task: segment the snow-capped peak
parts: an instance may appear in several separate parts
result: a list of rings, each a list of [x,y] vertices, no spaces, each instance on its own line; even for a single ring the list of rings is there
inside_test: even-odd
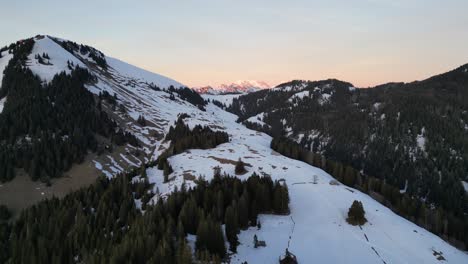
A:
[[[216,94],[237,93],[248,93],[253,92],[264,89],[268,89],[273,87],[267,83],[263,81],[249,80],[239,80],[229,84],[222,84],[216,87],[210,86],[194,87],[193,89],[200,93],[205,94]]]

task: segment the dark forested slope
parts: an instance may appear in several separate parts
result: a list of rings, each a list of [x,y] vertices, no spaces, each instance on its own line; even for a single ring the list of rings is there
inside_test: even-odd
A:
[[[32,179],[47,182],[53,177],[59,177],[75,163],[83,161],[88,151],[96,151],[98,146],[97,134],[121,143],[131,136],[118,129],[117,124],[101,109],[101,101],[85,88],[84,84],[95,82],[95,77],[86,70],[77,66],[73,67],[70,75],[63,72],[56,75],[49,83],[45,83],[27,67],[27,58],[34,45],[34,39],[29,39],[10,45],[9,51],[13,56],[5,69],[0,90],[0,99],[8,97],[0,116],[0,181],[10,180],[14,177],[16,169],[21,168],[28,172]]]
[[[367,89],[355,89],[351,84],[335,80],[328,80],[316,82],[294,81],[283,84],[274,89],[248,94],[235,99],[229,110],[239,116],[248,126],[265,131],[275,136],[284,135],[298,142],[304,147],[331,159],[350,165],[366,174],[377,177],[409,194],[443,207],[448,210],[460,215],[468,211],[468,199],[461,182],[468,179],[468,84],[468,64],[447,73],[432,77],[426,80],[409,83],[391,83]]]

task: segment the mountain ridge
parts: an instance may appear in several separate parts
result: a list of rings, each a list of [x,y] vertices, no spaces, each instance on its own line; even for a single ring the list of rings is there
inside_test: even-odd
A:
[[[240,80],[229,84],[221,84],[215,87],[211,86],[207,86],[195,87],[191,88],[199,93],[204,94],[210,94],[214,95],[221,94],[246,93],[254,92],[260,90],[273,88],[269,84],[263,81],[249,80]]]

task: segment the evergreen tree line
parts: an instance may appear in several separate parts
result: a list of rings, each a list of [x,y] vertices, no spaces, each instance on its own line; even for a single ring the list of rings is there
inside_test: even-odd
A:
[[[0,262],[5,263],[155,263],[193,263],[194,259],[186,240],[186,234],[196,235],[196,259],[206,262],[218,263],[227,256],[225,240],[229,242],[231,250],[235,251],[238,243],[237,236],[240,230],[259,225],[257,218],[260,213],[288,214],[289,199],[287,186],[268,177],[260,177],[256,174],[244,181],[225,175],[221,176],[219,170],[215,171],[214,179],[209,182],[202,179],[197,179],[197,187],[188,190],[184,185],[164,199],[159,199],[155,204],[149,202],[153,195],[152,188],[145,174],[145,165],[110,179],[102,176],[92,185],[69,194],[62,199],[53,198],[41,202],[23,211],[17,220],[12,224],[0,223]],[[135,200],[142,200],[144,214],[136,206]],[[226,239],[223,233],[222,224],[225,224]]]
[[[105,57],[105,55],[99,51],[89,46],[70,41],[63,41],[52,38],[53,42],[54,41],[66,50],[72,54],[76,54],[78,53],[82,55],[87,55],[92,59],[93,59],[96,64],[105,70],[106,70],[108,66]]]
[[[212,98],[211,102],[215,105],[222,109],[226,109],[227,107],[225,104],[217,100],[213,99]],[[208,98],[208,102],[210,102],[210,98],[209,100]]]
[[[8,96],[0,117],[0,181],[11,180],[15,175],[15,168],[23,168],[30,176],[34,180],[40,179],[47,183],[51,178],[60,176],[76,162],[82,162],[89,150],[96,151],[101,148],[96,138],[96,133],[103,136],[118,144],[123,144],[128,141],[137,144],[136,138],[130,134],[118,128],[116,123],[101,109],[100,102],[96,103],[93,95],[84,87],[85,83],[92,82],[96,80],[87,70],[77,67],[68,75],[64,73],[57,74],[50,83],[42,83],[40,79],[24,66],[27,56],[31,51],[35,41],[30,39],[14,46],[13,51],[13,57],[5,69],[0,92],[0,98]]]
[[[306,162],[325,171],[342,183],[368,194],[392,210],[399,215],[428,230],[461,248],[468,248],[468,217],[463,214],[459,214],[449,211],[442,207],[429,204],[418,198],[407,193],[401,193],[399,188],[393,186],[378,178],[361,173],[352,167],[338,162],[327,159],[323,156],[309,151],[293,141],[283,137],[272,139],[271,146],[272,149],[288,157]]]
[[[213,131],[207,126],[196,125],[192,130],[184,123],[183,119],[189,116],[186,114],[181,114],[173,127],[172,125],[170,128],[164,140],[171,140],[170,147],[160,155],[158,159],[158,169],[164,170],[165,180],[166,181],[169,174],[173,172],[167,160],[170,156],[179,154],[188,149],[207,149],[214,148],[220,144],[229,142],[229,136],[226,132],[220,131]]]
[[[37,54],[35,55],[35,59],[38,60],[39,63],[45,65],[51,65],[50,60],[50,58],[48,54],[47,53],[43,53],[41,57],[41,54]],[[47,59],[47,62],[44,60]]]
[[[170,140],[172,149],[172,155],[178,154],[188,149],[194,148],[199,149],[208,149],[213,148],[220,144],[224,143],[229,142],[229,137],[228,133],[221,131],[214,131],[207,126],[196,125],[193,129],[190,129],[189,126],[184,123],[183,118],[179,118],[176,122],[175,126],[171,126],[164,140]]]
[[[196,106],[201,110],[205,111],[206,102],[205,101],[197,92],[189,88],[185,87],[175,88],[175,87],[171,85],[168,89],[168,90],[171,94],[174,93],[179,94],[180,98]]]

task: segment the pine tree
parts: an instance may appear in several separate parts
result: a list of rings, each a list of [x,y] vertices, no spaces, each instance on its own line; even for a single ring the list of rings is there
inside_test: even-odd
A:
[[[366,223],[367,221],[365,217],[365,212],[362,203],[359,201],[355,200],[351,206],[348,212],[348,215],[347,222],[353,225],[362,225]]]
[[[163,166],[164,183],[165,183],[169,181],[169,175],[173,172],[172,168],[167,161],[167,159]]]
[[[146,167],[144,163],[143,162],[140,168],[141,178],[146,179],[147,179],[147,174]]]
[[[197,251],[199,251],[206,250],[209,238],[208,237],[210,236],[208,223],[206,219],[205,218],[201,218],[197,228],[197,239],[195,242],[195,247]]]
[[[355,180],[355,170],[350,166],[346,166],[345,169],[344,174],[344,178],[343,180],[345,185],[352,186],[350,187],[354,186]]]
[[[249,216],[249,204],[250,202],[247,190],[245,189],[240,199],[239,200],[238,204],[239,224],[240,228],[244,229],[248,228]]]
[[[191,264],[192,262],[192,253],[189,245],[185,242],[185,238],[183,239],[181,239],[181,241],[177,249],[177,257],[176,255],[177,264]]]
[[[278,214],[287,214],[288,212],[289,197],[288,190],[286,185],[282,186],[280,182],[275,182],[274,192],[273,203],[274,208],[272,209]]]
[[[239,231],[238,223],[237,219],[238,219],[237,213],[234,207],[230,206],[226,209],[226,211],[224,220],[225,226],[225,230],[227,239],[230,245],[230,249],[232,252],[236,252],[238,243],[238,239],[237,235]]]
[[[145,118],[143,117],[145,116],[139,115],[138,120],[137,118],[137,123],[141,126],[146,126],[146,122],[147,123]]]
[[[248,171],[245,169],[245,165],[243,161],[242,161],[240,157],[236,163],[235,168],[235,173],[239,175],[244,174]]]
[[[184,228],[186,233],[195,234],[197,231],[199,224],[199,217],[196,203],[194,198],[193,197],[184,203],[180,212],[179,218]]]

